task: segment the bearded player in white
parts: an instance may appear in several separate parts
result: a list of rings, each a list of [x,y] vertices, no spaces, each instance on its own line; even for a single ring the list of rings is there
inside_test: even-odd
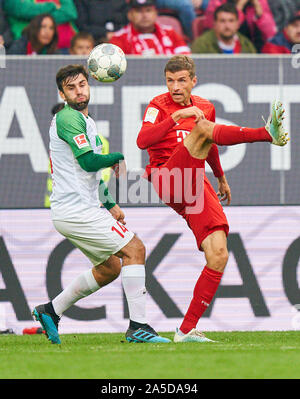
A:
[[[102,144],[94,122],[88,114],[88,105],[90,97],[90,90],[87,70],[81,65],[69,65],[60,69],[55,77],[61,98],[66,102],[65,107],[53,117],[50,129],[50,150],[53,191],[50,199],[52,220],[56,229],[86,255],[93,264],[93,268],[81,274],[55,298],[51,302],[35,307],[32,313],[35,319],[40,322],[49,340],[56,345],[61,343],[58,331],[58,324],[61,316],[68,308],[80,299],[93,293],[114,280],[121,274],[122,282],[129,308],[130,324],[125,336],[128,342],[166,343],[171,341],[160,336],[146,323],[145,254],[145,249],[141,240],[125,227],[124,213],[112,198],[104,182],[96,177],[98,170],[108,167],[116,167],[124,158],[122,154],[117,152],[101,156]],[[105,207],[100,209],[99,201]]]

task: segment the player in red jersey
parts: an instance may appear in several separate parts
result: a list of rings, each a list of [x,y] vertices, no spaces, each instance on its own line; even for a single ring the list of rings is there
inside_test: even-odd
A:
[[[273,144],[283,146],[288,140],[282,124],[284,111],[281,103],[277,101],[273,102],[270,116],[265,127],[254,129],[242,127],[219,125],[215,123],[215,110],[213,104],[203,98],[190,94],[197,81],[194,62],[189,56],[179,55],[171,58],[166,64],[165,75],[168,92],[153,98],[145,111],[142,127],[137,138],[137,144],[140,149],[147,149],[150,161],[146,168],[146,175],[162,200],[184,218],[194,234],[199,250],[203,251],[207,262],[195,286],[192,300],[180,328],[175,331],[174,342],[206,342],[211,341],[196,329],[198,321],[209,305],[216,292],[222,277],[228,259],[227,242],[229,226],[218,196],[229,205],[231,200],[230,188],[221,166],[217,145],[231,145],[249,142],[269,142]],[[204,173],[205,160],[209,163],[218,181],[219,191],[217,195]],[[193,194],[197,190],[197,196],[186,198],[185,194],[191,186]],[[200,181],[203,190],[198,191]],[[186,175],[185,171],[192,172]]]

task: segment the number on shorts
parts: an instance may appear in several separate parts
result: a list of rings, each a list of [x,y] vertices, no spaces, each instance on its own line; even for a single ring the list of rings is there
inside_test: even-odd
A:
[[[111,229],[111,230],[116,232],[123,238],[126,236],[122,233],[124,233],[129,230],[125,227],[125,226],[118,221],[116,222],[119,227],[120,227],[121,231],[114,226]]]

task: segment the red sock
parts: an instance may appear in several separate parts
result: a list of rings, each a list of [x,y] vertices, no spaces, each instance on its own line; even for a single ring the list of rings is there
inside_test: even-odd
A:
[[[188,309],[188,310],[180,327],[180,330],[186,335],[191,329],[195,328],[200,318],[205,311],[209,305],[216,292],[222,277],[223,273],[216,271],[205,266],[195,286],[193,294],[193,298]]]
[[[263,142],[272,142],[272,139],[270,135],[264,127],[255,129],[251,128],[234,126],[218,125],[218,124],[214,126],[213,135],[213,139],[216,144],[221,145],[231,145],[244,143]]]

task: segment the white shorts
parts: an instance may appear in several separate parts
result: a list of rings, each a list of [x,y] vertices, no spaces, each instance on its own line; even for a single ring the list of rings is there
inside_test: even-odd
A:
[[[94,266],[101,264],[111,256],[119,251],[134,237],[134,233],[130,231],[123,225],[114,219],[109,212],[95,208],[93,210],[93,218],[87,218],[87,221],[80,218],[71,221],[53,220],[54,225],[57,231],[67,238],[71,242],[84,254],[88,257]]]

